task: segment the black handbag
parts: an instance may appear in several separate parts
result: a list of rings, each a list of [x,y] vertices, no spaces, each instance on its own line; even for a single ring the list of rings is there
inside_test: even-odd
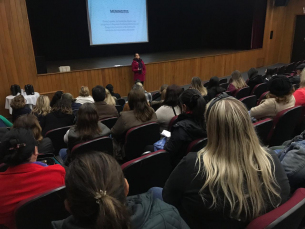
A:
[[[11,90],[11,94],[14,96],[16,96],[19,92],[21,95],[21,90],[19,85],[13,84],[15,85],[11,85],[10,90]]]
[[[25,91],[27,95],[34,95],[34,90],[33,85],[27,84],[29,85],[25,85]]]

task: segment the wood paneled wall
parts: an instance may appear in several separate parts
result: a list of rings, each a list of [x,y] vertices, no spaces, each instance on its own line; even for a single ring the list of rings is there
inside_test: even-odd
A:
[[[122,95],[127,95],[133,83],[133,76],[130,67],[123,67],[87,70],[53,74],[37,75],[32,42],[26,7],[25,0],[0,0],[0,84],[3,88],[0,91],[0,114],[7,116],[8,112],[4,109],[5,97],[10,94],[10,85],[15,84],[22,86],[29,83],[33,84],[36,91],[43,93],[59,90],[63,90],[77,96],[80,86],[85,85],[91,88],[97,85],[105,85],[109,83],[113,84],[116,91]],[[189,84],[192,76],[200,76],[204,81],[215,75],[221,77],[229,74],[234,70],[245,71],[252,67],[256,67],[262,64],[269,65],[281,62],[289,63],[290,58],[294,29],[294,25],[295,15],[302,13],[302,8],[304,4],[304,0],[291,0],[287,7],[273,7],[274,0],[268,0],[264,41],[264,47],[261,49],[238,52],[231,54],[194,58],[190,59],[169,61],[157,63],[147,64],[147,80],[145,83],[146,90],[150,91],[158,89],[163,83],[170,84],[174,83],[180,85]],[[269,36],[271,30],[274,30],[274,38],[270,41]]]

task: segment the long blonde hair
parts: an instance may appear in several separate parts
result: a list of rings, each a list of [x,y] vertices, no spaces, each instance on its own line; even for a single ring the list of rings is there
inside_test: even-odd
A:
[[[270,206],[269,203],[274,207],[278,206],[281,200],[279,193],[280,189],[275,178],[274,170],[275,169],[272,157],[260,144],[246,108],[241,102],[231,97],[216,102],[211,108],[207,118],[207,131],[208,141],[207,146],[197,153],[197,162],[199,165],[198,175],[201,174],[205,177],[205,182],[199,193],[204,201],[207,190],[211,193],[213,200],[211,207],[222,206],[226,205],[230,207],[230,217],[236,219],[251,220],[265,213]],[[223,199],[218,197],[223,193]],[[211,104],[210,102],[207,107]]]
[[[203,85],[201,79],[198,77],[193,77],[191,81],[191,86],[193,89],[197,89],[201,94],[202,96],[206,96],[207,94],[207,90]]]
[[[36,103],[35,107],[33,108],[32,113],[37,113],[39,115],[45,116],[51,112],[50,101],[48,96],[40,95],[37,100]]]
[[[240,71],[237,70],[232,73],[232,78],[231,76],[232,83],[236,89],[240,89],[246,87],[247,87],[247,85],[242,76],[240,72]]]
[[[301,73],[300,76],[300,88],[301,88],[305,87],[305,68],[304,68]]]
[[[115,107],[116,103],[116,102],[112,95],[110,93],[108,89],[105,89],[106,93],[106,97],[104,101],[109,105],[114,105]]]

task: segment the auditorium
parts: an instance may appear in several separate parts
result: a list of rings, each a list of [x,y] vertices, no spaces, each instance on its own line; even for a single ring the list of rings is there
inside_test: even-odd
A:
[[[305,225],[305,0],[174,0],[0,0],[0,83],[3,87],[0,93],[0,229],[243,229],[303,229]]]

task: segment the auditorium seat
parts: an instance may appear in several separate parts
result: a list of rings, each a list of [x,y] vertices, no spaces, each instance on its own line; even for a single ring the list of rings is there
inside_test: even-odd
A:
[[[261,95],[267,91],[268,91],[268,84],[266,83],[261,83],[263,84],[259,84],[254,87],[251,93],[251,95],[256,95],[257,99],[259,99]]]
[[[257,99],[256,95],[250,95],[252,96],[248,96],[241,99],[240,100],[247,108],[249,110],[253,107],[257,106],[256,105]]]
[[[128,181],[129,185],[129,196],[140,194],[146,192],[153,187],[163,187],[170,174],[172,170],[171,162],[169,153],[163,150],[158,151],[146,154],[140,157],[124,163],[121,167],[125,176]]]
[[[264,228],[273,229],[298,229],[305,215],[305,188],[298,188],[294,193],[292,197],[286,202],[280,206],[273,210],[255,219],[248,225],[246,229],[266,229]]]
[[[110,129],[114,126],[118,118],[116,117],[108,117],[110,118],[106,118],[99,120],[99,121],[105,125]]]
[[[227,78],[223,78],[219,80],[219,84],[222,84],[227,83]]]
[[[159,134],[160,129],[159,124],[156,122],[152,122],[150,123],[145,124],[135,127],[134,127],[128,130],[125,136],[125,142],[124,146],[125,150],[125,156],[124,161],[127,161],[132,160],[138,157],[143,154],[145,147],[149,145],[152,145],[159,140],[160,140],[160,132]]]
[[[295,128],[298,123],[302,113],[302,107],[300,106],[296,106],[279,112],[273,120],[273,126],[268,136],[268,140],[269,146],[275,146],[282,145],[283,142],[292,138],[294,134]]]
[[[291,73],[296,69],[294,67],[295,63],[293,62],[294,63],[290,63],[286,68],[284,73],[287,74]]]
[[[65,185],[56,189],[32,197],[20,202],[17,206],[15,212],[15,220],[17,229],[52,229],[51,221],[60,220],[64,219],[70,215],[66,210],[64,205],[64,201],[66,198]]]
[[[117,105],[115,106],[119,114],[123,111],[123,107],[121,105]]]
[[[299,120],[297,125],[296,126],[294,136],[301,134],[305,129],[305,105],[300,106],[302,107],[302,112]]]
[[[161,98],[161,93],[158,91],[154,93],[152,93],[152,100],[154,101],[162,99]]]
[[[277,74],[280,75],[284,74],[286,69],[286,65],[283,66],[277,69]]]
[[[177,121],[178,116],[174,116],[170,121],[168,127],[168,131],[171,132],[172,130],[173,125],[174,125]]]
[[[126,99],[120,98],[116,100],[116,104],[122,106],[123,108],[126,102],[125,101],[125,100]]]
[[[208,87],[209,83],[209,81],[205,82],[202,82],[204,87]]]
[[[225,89],[226,90],[227,90],[229,83],[222,83],[220,84],[219,85],[219,86]]]
[[[263,93],[259,98],[257,102],[257,106],[258,105],[262,102],[261,101],[267,98],[267,93],[268,95],[269,91],[267,91]]]
[[[67,127],[63,127],[51,130],[47,132],[45,137],[47,137],[51,139],[54,149],[54,154],[57,155],[58,155],[60,149],[65,148],[67,148],[67,144],[64,141],[64,136],[68,130],[69,130],[71,126],[65,126]]]
[[[240,99],[250,95],[250,87],[245,87],[240,89],[239,89],[234,93],[234,97],[236,97],[236,99]]]
[[[273,120],[269,118],[262,120],[257,122],[253,124],[255,128],[257,135],[259,138],[261,143],[264,143],[262,144],[267,145],[267,139],[273,125]]]
[[[208,139],[206,138],[199,138],[201,139],[197,139],[191,142],[188,147],[187,150],[186,155],[190,152],[197,152],[199,151],[206,146]]]

